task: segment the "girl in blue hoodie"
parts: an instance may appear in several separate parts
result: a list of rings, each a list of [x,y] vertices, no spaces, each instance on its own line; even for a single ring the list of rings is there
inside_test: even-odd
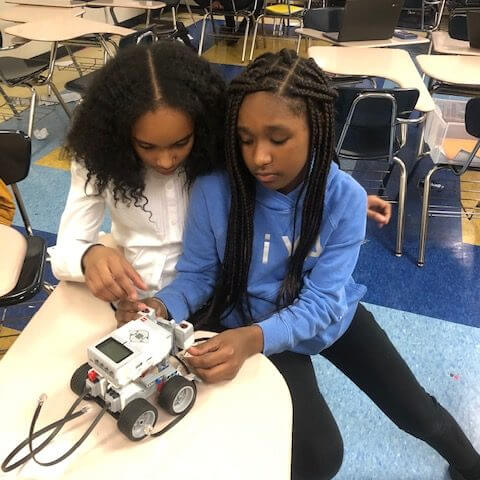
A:
[[[184,235],[183,254],[178,262],[176,279],[146,303],[156,308],[159,315],[179,321],[192,318],[198,326],[218,331],[218,335],[198,346],[189,349],[189,363],[206,382],[217,382],[233,378],[249,356],[261,352],[268,356],[286,379],[293,401],[293,434],[292,479],[332,479],[341,466],[343,451],[342,439],[334,418],[318,388],[310,356],[320,353],[352,380],[402,429],[432,445],[450,464],[453,478],[480,479],[480,458],[455,421],[420,385],[373,317],[359,302],[367,289],[353,280],[352,275],[365,233],[367,198],[364,189],[334,164],[334,109],[336,94],[314,61],[299,58],[293,51],[283,50],[277,54],[265,54],[257,59],[230,85],[227,112],[226,150],[226,169],[198,179],[193,187]],[[122,321],[135,306],[119,307],[117,318]]]

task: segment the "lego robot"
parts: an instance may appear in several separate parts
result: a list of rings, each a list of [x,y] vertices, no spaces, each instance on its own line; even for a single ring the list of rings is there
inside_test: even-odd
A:
[[[106,406],[109,413],[116,417],[119,430],[132,441],[139,441],[152,431],[158,416],[157,408],[146,399],[156,393],[158,404],[171,415],[185,414],[194,404],[196,397],[196,387],[193,374],[182,375],[177,367],[171,364],[170,359],[180,351],[189,348],[194,342],[193,325],[185,321],[178,324],[173,320],[170,321],[156,317],[154,310],[149,309],[142,313],[141,317],[122,326],[87,349],[88,362],[77,369],[71,379],[70,387],[78,396],[87,393],[86,398],[91,398],[102,406]]]

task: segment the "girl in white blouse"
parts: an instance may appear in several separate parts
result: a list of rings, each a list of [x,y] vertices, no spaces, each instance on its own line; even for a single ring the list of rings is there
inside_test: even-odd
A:
[[[221,78],[212,71],[209,64],[179,42],[166,41],[147,46],[135,46],[122,51],[100,71],[76,113],[67,141],[67,149],[73,158],[71,170],[71,186],[52,258],[52,270],[59,280],[83,281],[96,297],[111,302],[126,298],[134,300],[147,296],[167,285],[173,278],[176,261],[181,251],[182,234],[189,187],[197,176],[212,171],[222,160],[222,135],[224,116],[225,87]],[[98,235],[107,208],[112,220],[111,234],[118,248],[110,248],[99,244]]]

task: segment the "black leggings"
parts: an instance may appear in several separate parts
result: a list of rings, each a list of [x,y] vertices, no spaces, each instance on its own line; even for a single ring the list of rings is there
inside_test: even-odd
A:
[[[376,322],[372,314],[360,303],[351,325],[341,338],[321,353],[361,389],[399,428],[424,441],[432,447],[469,480],[480,478],[480,458],[452,416],[431,396],[420,385],[385,333]],[[340,468],[343,457],[343,442],[334,418],[318,387],[310,356],[289,352],[271,355],[270,359],[284,376],[292,397],[293,411],[292,480],[320,480],[333,478]]]

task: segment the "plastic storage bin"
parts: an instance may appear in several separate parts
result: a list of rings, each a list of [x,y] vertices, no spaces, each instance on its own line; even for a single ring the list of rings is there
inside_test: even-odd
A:
[[[425,141],[430,147],[430,153],[433,163],[442,163],[456,165],[463,165],[478,140],[467,133],[464,122],[467,100],[449,99],[436,99],[436,109],[428,115],[425,130]],[[471,163],[471,166],[480,167],[480,152]]]

